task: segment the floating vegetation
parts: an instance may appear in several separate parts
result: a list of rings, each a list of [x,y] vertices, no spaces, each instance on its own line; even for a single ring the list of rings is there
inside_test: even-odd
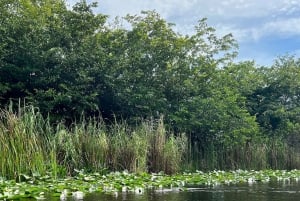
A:
[[[49,176],[37,177],[38,176],[30,177],[26,175],[21,176],[27,180],[20,181],[0,179],[0,200],[12,200],[22,198],[29,198],[43,199],[47,196],[60,197],[61,200],[65,200],[69,197],[79,200],[83,199],[86,194],[97,192],[108,193],[116,196],[120,193],[128,193],[142,194],[147,190],[153,190],[162,192],[167,191],[184,191],[193,186],[208,186],[225,185],[245,183],[251,184],[257,182],[267,182],[271,181],[286,182],[298,182],[300,175],[300,170],[293,170],[289,171],[283,170],[275,170],[253,171],[238,170],[229,172],[221,171],[217,171],[205,172],[199,171],[192,173],[186,173],[174,175],[166,175],[162,173],[156,174],[149,174],[145,173],[135,174],[128,173],[127,171],[121,172],[114,172],[103,175],[98,173],[86,174],[82,171],[79,171],[77,175],[73,177],[69,177],[62,179],[55,179]]]

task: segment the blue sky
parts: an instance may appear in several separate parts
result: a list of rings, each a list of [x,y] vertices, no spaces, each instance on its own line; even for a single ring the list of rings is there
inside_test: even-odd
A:
[[[297,56],[300,56],[300,0],[93,0],[99,4],[96,12],[109,15],[111,19],[117,16],[124,16],[127,14],[138,14],[143,10],[156,10],[162,17],[168,21],[176,24],[175,30],[184,34],[192,34],[194,26],[197,25],[197,21],[205,17],[208,18],[208,24],[216,29],[219,36],[232,33],[239,44],[239,55],[236,61],[253,60],[259,65],[271,65],[277,56],[289,54]],[[72,5],[77,0],[67,0],[68,3]]]

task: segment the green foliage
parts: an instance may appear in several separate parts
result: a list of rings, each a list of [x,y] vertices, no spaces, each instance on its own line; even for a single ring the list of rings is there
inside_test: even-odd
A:
[[[81,1],[69,10],[63,0],[2,0],[0,6],[0,105],[7,108],[10,101],[17,102],[23,100],[39,109],[39,115],[48,116],[47,122],[36,123],[54,134],[43,137],[41,143],[50,143],[47,151],[52,154],[50,164],[55,170],[70,172],[76,167],[90,166],[95,169],[109,168],[116,169],[124,168],[134,171],[145,171],[148,167],[147,161],[152,157],[156,158],[159,164],[150,164],[152,171],[162,170],[172,172],[178,171],[183,149],[179,148],[189,140],[189,147],[190,159],[210,161],[206,167],[238,167],[236,160],[243,162],[246,157],[256,158],[257,154],[244,156],[235,154],[241,148],[246,154],[250,147],[260,149],[265,153],[270,153],[263,145],[269,146],[276,141],[283,141],[277,154],[264,154],[261,166],[292,167],[296,164],[288,164],[287,153],[299,151],[299,96],[300,82],[299,59],[289,56],[279,57],[271,67],[257,67],[254,62],[233,63],[238,46],[231,34],[219,37],[215,29],[209,26],[206,19],[200,19],[193,34],[184,36],[174,31],[174,24],[169,23],[154,11],[144,11],[139,15],[128,15],[109,24],[106,16],[92,12],[98,4]],[[158,123],[149,131],[142,122],[150,118],[158,119],[164,115],[164,124]],[[100,123],[94,120],[72,125],[82,117],[101,119]],[[137,131],[131,131],[131,125],[143,124]],[[33,124],[31,132],[40,133],[39,127]],[[103,122],[116,122],[108,129]],[[271,158],[283,160],[281,164],[272,162]],[[226,164],[219,162],[227,158],[233,159]],[[13,133],[18,136],[24,135],[18,129]],[[126,153],[127,161],[122,160],[122,153]],[[180,133],[187,133],[190,139],[186,139]],[[174,161],[165,159],[172,154]],[[129,123],[123,126],[122,119]],[[54,130],[52,124],[58,125]],[[163,129],[170,130],[171,135]],[[142,150],[150,150],[150,154]],[[88,143],[93,138],[93,144]]]
[[[2,97],[3,104],[11,99],[25,98],[32,102],[40,108],[43,113],[51,112],[53,119],[62,118],[63,114],[68,113],[65,117],[73,119],[81,115],[83,111],[89,112],[97,110],[97,92],[94,88],[94,78],[90,76],[93,72],[95,59],[99,56],[99,52],[91,51],[98,49],[94,36],[95,32],[99,32],[106,20],[106,17],[102,15],[95,15],[91,12],[94,5],[87,5],[84,1],[75,5],[72,11],[66,9],[63,1],[38,1],[24,0],[8,6],[8,2],[4,3],[4,7],[8,13],[10,11],[16,14],[4,19],[7,36],[4,40],[6,54],[1,58],[0,78]]]
[[[255,89],[252,94],[247,96],[249,109],[252,115],[256,115],[258,123],[266,134],[273,137],[277,137],[285,139],[289,138],[289,135],[293,135],[299,121],[298,115],[299,111],[299,78],[300,74],[299,61],[293,57],[288,56],[284,57],[280,57],[271,68],[261,68],[258,72],[263,83]]]

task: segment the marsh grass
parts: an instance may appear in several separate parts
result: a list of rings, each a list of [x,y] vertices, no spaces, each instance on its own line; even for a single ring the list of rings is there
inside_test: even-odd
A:
[[[275,139],[271,141],[270,140],[268,147],[268,159],[269,159],[268,163],[273,167],[279,169],[299,169],[300,167],[300,156],[299,147],[291,146],[288,142],[283,139]]]
[[[115,170],[126,169],[130,171],[134,170],[135,163],[135,159],[136,157],[134,147],[131,143],[132,143],[132,137],[130,134],[130,130],[124,122],[123,123],[119,123],[115,122],[110,128],[111,133],[110,134],[109,152],[108,165],[109,165],[111,169]]]
[[[55,127],[49,123],[49,118],[43,118],[38,109],[31,106],[21,108],[20,106],[15,114],[12,110],[1,110],[0,115],[0,175],[9,178],[16,178],[23,173],[31,175],[36,174],[45,174],[50,172],[54,178],[60,177],[73,174],[75,169],[100,172],[106,170],[127,170],[131,172],[156,172],[163,171],[167,173],[174,173],[179,171],[185,150],[186,140],[185,135],[175,136],[171,132],[167,132],[163,123],[163,119],[146,121],[134,127],[130,127],[126,122],[118,122],[108,125],[98,118],[82,119],[78,122],[67,127],[62,123],[57,123]]]
[[[183,162],[183,157],[186,150],[187,141],[185,135],[174,136],[171,132],[167,132],[164,125],[162,116],[160,119],[156,121],[152,120],[144,122],[133,130],[129,128],[125,123],[120,124],[118,123],[113,124],[110,131],[111,135],[110,146],[110,154],[109,161],[110,169],[118,170],[126,169],[132,172],[157,172],[162,171],[166,173],[171,174],[179,171],[181,167],[181,163]]]
[[[124,121],[107,124],[100,118],[81,119],[67,127],[62,123],[58,123],[54,126],[50,124],[49,118],[43,118],[38,109],[31,106],[19,108],[16,114],[10,109],[0,111],[0,176],[21,180],[20,175],[24,173],[31,175],[38,174],[42,175],[51,173],[54,179],[68,175],[73,175],[75,170],[85,170],[91,172],[118,171],[127,170],[131,172],[158,172],[162,171],[168,174],[172,174],[184,170],[209,170],[220,169],[224,170],[243,169],[291,169],[300,168],[300,152],[298,147],[291,146],[284,139],[274,138],[265,140],[251,141],[241,144],[237,144],[227,147],[217,142],[201,143],[192,140],[184,134],[175,134],[166,130],[163,119],[144,121],[134,127],[130,126]]]
[[[186,156],[187,148],[187,139],[185,134],[175,136],[173,133],[166,131],[162,116],[155,124],[154,126],[152,121],[148,126],[148,130],[151,131],[148,135],[149,137],[149,145],[148,162],[149,172],[157,172],[162,171],[168,174],[171,174],[179,171],[183,165],[184,161],[184,156]]]
[[[107,168],[106,161],[107,163],[107,159],[109,152],[109,139],[106,133],[106,129],[104,124],[102,120],[100,118],[99,120],[95,119],[91,119],[87,122],[83,121],[77,129],[76,128],[78,134],[80,137],[81,146],[82,150],[82,155],[81,155],[83,162],[83,167],[81,168],[90,169],[99,172],[106,168]]]
[[[57,161],[59,165],[65,167],[66,171],[70,175],[75,168],[80,168],[82,165],[81,150],[80,141],[78,133],[72,133],[66,128],[61,125],[59,125],[56,130],[58,130],[57,131],[54,136],[53,142],[52,142]]]
[[[19,173],[23,172],[27,172],[36,173],[34,172],[45,173],[47,168],[43,165],[46,159],[46,155],[44,147],[47,140],[42,140],[40,136],[44,135],[43,131],[45,122],[39,113],[32,107],[29,108],[25,108],[26,112],[22,114],[15,114],[10,111],[1,110],[0,115],[0,153],[1,151],[0,159],[1,167],[0,172],[2,176],[11,175],[18,176]]]
[[[187,144],[187,139],[185,135],[183,134],[181,135],[176,137],[173,135],[170,136],[167,141],[164,147],[163,154],[164,152],[164,161],[165,165],[164,169],[167,174],[171,174],[180,170],[183,162],[184,162],[184,157],[187,150],[186,146]]]
[[[244,144],[237,144],[233,146],[229,147],[225,147],[218,144],[206,144],[205,148],[196,143],[193,143],[188,155],[186,164],[189,170],[193,170],[197,169],[204,170],[211,170],[215,169],[226,170],[249,169],[247,170],[278,169],[286,169],[291,170],[300,168],[300,152],[295,147],[289,146],[287,142],[283,139],[272,138],[274,139],[270,139],[252,142],[248,142]]]

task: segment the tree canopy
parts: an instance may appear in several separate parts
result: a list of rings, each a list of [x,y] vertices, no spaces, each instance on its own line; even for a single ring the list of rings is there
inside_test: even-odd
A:
[[[204,143],[211,142],[226,144],[246,143],[259,136],[280,136],[289,140],[289,135],[298,136],[299,124],[300,60],[290,56],[280,57],[271,67],[260,67],[250,61],[235,63],[234,59],[238,51],[238,45],[231,34],[220,37],[216,34],[216,30],[208,25],[206,19],[200,19],[193,35],[182,35],[174,31],[173,24],[169,23],[154,11],[144,11],[139,15],[128,15],[113,23],[108,23],[108,16],[93,13],[96,3],[88,4],[83,0],[68,9],[63,0],[2,0],[0,5],[0,103],[3,108],[11,101],[25,100],[27,104],[37,106],[44,115],[50,115],[54,122],[63,119],[73,121],[82,115],[91,116],[98,115],[109,121],[122,118],[134,122],[144,119],[164,117],[166,123],[173,131],[191,133],[194,139]]]

